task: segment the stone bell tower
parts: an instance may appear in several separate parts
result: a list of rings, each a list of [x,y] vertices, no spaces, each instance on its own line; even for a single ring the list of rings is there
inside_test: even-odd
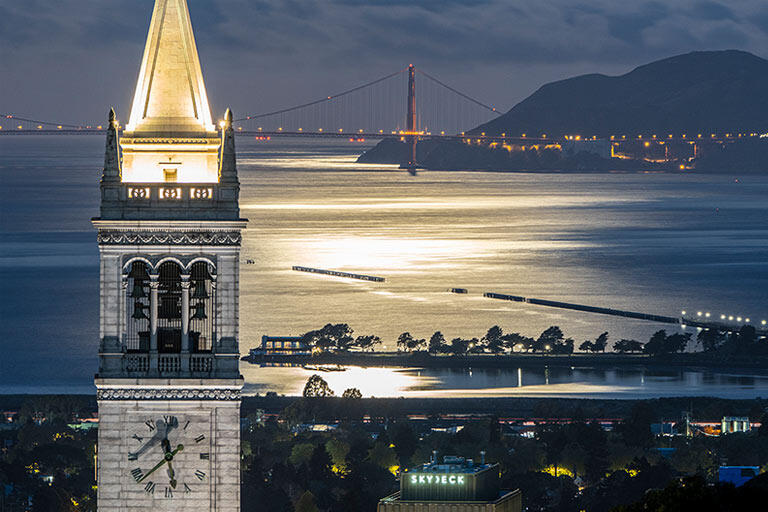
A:
[[[240,391],[244,382],[239,372],[239,258],[242,232],[248,222],[239,216],[239,190],[231,112],[227,110],[219,131],[212,121],[186,0],[156,0],[129,121],[121,137],[114,110],[110,115],[101,188],[100,216],[95,219],[100,255],[100,324],[99,371],[95,378],[100,418],[98,448],[98,511],[103,512],[159,510],[236,512],[240,510]]]

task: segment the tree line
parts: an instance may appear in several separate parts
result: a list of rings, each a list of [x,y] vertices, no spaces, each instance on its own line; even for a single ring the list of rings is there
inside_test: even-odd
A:
[[[506,333],[497,325],[490,328],[483,336],[470,338],[455,337],[449,340],[438,330],[428,338],[417,338],[409,332],[403,332],[398,336],[396,344],[399,353],[426,352],[433,355],[506,354],[510,353],[571,354],[576,351],[575,339],[566,336],[559,326],[551,326],[536,337],[530,337],[517,332]],[[768,354],[768,343],[761,343],[754,326],[744,326],[740,331],[731,333],[710,329],[700,331],[694,340],[692,333],[678,332],[670,334],[665,330],[656,331],[646,342],[623,338],[611,342],[608,332],[604,332],[593,339],[585,340],[577,346],[579,352],[604,353],[609,345],[614,353],[629,354],[645,354],[653,356],[686,352],[687,348],[706,352],[749,353]],[[307,332],[302,337],[307,346],[323,351],[347,351],[354,350],[371,351],[383,341],[376,335],[354,336],[354,330],[346,323],[334,324],[329,323],[320,329]]]

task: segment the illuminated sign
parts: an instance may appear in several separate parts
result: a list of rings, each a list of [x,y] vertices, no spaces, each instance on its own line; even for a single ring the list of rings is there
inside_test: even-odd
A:
[[[410,483],[417,485],[428,485],[432,484],[439,485],[461,485],[465,484],[465,475],[443,474],[410,474]]]

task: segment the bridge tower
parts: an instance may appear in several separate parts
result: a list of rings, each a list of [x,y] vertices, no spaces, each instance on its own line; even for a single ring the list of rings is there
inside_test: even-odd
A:
[[[408,88],[407,103],[406,126],[406,140],[408,147],[408,159],[406,163],[403,167],[409,170],[409,172],[414,173],[417,167],[416,158],[416,151],[417,137],[415,133],[417,128],[416,119],[416,93],[415,68],[413,64],[410,64],[408,70]]]
[[[239,372],[239,257],[242,231],[248,222],[239,215],[239,182],[237,174],[232,113],[228,109],[219,134],[212,121],[186,0],[156,0],[128,125],[119,140],[114,110],[110,115],[101,188],[100,216],[92,221],[98,232],[100,259],[100,324],[99,369],[95,379],[100,422],[98,440],[98,512],[138,511],[233,512],[240,511],[240,392],[244,381]]]

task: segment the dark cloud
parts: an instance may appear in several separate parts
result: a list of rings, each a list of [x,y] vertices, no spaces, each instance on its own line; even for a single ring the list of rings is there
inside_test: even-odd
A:
[[[188,0],[214,110],[230,105],[240,110],[270,109],[311,99],[388,73],[413,62],[454,85],[482,96],[486,101],[508,107],[548,81],[586,72],[618,73],[655,59],[695,50],[734,47],[761,54],[768,45],[768,10],[764,0],[745,0],[727,3],[713,0],[638,0],[631,2],[608,0],[319,0]],[[125,110],[130,99],[154,0],[0,0],[0,110],[54,116],[68,122],[100,116],[111,103]]]

